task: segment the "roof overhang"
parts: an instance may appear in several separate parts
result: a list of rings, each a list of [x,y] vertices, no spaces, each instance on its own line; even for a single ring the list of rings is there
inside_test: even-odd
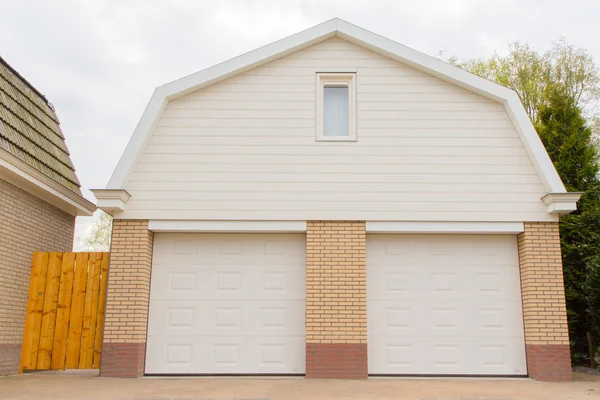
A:
[[[116,211],[124,211],[125,205],[131,196],[126,190],[120,189],[92,189],[90,190],[96,198],[98,203],[98,207],[104,211],[112,215]]]
[[[583,193],[584,192],[570,192],[568,193],[550,193],[541,198],[542,200],[547,207],[548,213],[560,216],[565,215],[573,211],[577,210],[577,202]]]
[[[24,190],[58,208],[74,216],[91,216],[95,212],[97,208],[94,204],[78,194],[70,190],[5,150],[0,149],[0,178]]]
[[[166,105],[169,101],[275,60],[302,49],[336,36],[378,53],[460,87],[502,104],[511,120],[544,186],[548,193],[567,193],[565,188],[523,106],[517,94],[512,90],[458,68],[438,59],[415,50],[342,20],[335,18],[296,34],[224,62],[159,87],[154,92],[108,184],[106,189],[120,189],[124,188]]]

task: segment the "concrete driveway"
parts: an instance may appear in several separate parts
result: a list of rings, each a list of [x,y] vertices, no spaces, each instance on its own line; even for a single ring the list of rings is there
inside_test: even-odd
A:
[[[60,373],[36,373],[0,378],[0,399],[5,400],[19,399],[68,400],[95,399],[186,400],[279,399],[291,400],[332,399],[420,399],[517,400],[551,400],[600,399],[600,377],[580,374],[575,374],[575,381],[571,383],[541,383],[526,379],[487,380],[482,379],[373,379],[356,381],[336,380],[309,380],[302,378],[161,378],[126,379],[103,378],[80,372],[74,373],[64,372]]]

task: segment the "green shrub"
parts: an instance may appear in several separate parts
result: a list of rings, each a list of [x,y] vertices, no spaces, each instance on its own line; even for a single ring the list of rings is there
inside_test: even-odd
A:
[[[586,364],[589,359],[589,356],[584,353],[578,352],[573,352],[571,355],[572,366],[576,366],[574,367],[580,366]]]

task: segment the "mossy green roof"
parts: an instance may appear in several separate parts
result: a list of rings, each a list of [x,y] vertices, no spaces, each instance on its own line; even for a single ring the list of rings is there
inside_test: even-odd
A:
[[[42,95],[0,57],[0,148],[7,151],[54,180],[80,195],[80,184],[77,177],[61,130],[59,121],[53,108],[46,98]]]

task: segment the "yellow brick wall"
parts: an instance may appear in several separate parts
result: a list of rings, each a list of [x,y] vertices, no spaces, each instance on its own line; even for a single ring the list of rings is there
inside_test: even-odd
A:
[[[103,343],[145,343],[147,326],[153,239],[153,233],[148,230],[148,220],[115,220],[113,226],[105,322]]]
[[[11,343],[18,344],[22,342],[28,295],[33,251],[72,251],[75,217],[57,208],[5,181],[0,178],[0,343]]]
[[[18,372],[19,359],[27,306],[33,251],[72,251],[75,217],[0,178],[0,375]],[[12,348],[10,355],[2,350]]]
[[[366,343],[366,245],[365,222],[349,221],[307,221],[306,313],[306,343]]]
[[[525,231],[518,236],[520,267],[524,320],[526,344],[553,345],[568,345],[569,341],[566,312],[560,242],[558,223],[525,222]]]

